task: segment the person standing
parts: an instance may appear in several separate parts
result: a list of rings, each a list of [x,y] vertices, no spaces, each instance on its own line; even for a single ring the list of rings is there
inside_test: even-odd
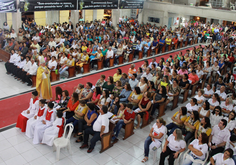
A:
[[[46,99],[50,100],[52,97],[52,92],[50,80],[50,72],[48,68],[46,66],[44,58],[41,58],[40,61],[40,65],[37,71],[36,80],[36,89],[38,92],[41,98]]]

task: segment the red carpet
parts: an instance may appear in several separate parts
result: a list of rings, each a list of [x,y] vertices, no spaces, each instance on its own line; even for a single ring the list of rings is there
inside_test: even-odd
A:
[[[0,128],[2,128],[10,125],[16,123],[18,115],[24,110],[28,108],[29,104],[29,101],[31,97],[31,92],[29,92],[24,94],[1,100],[0,103],[0,108],[1,106],[0,112],[1,116],[0,117]],[[53,97],[55,97],[55,87],[59,86],[64,90],[68,90],[70,94],[73,92],[73,88],[79,84],[80,83],[85,85],[87,81],[88,82],[95,84],[102,74],[106,75],[106,77],[111,75],[112,77],[116,72],[117,68],[115,68],[110,70],[101,72],[91,75],[80,78],[67,82],[52,86],[53,93]],[[174,57],[175,54],[178,54],[179,51],[176,52],[167,54],[162,56],[156,57],[156,61],[159,62],[160,58],[164,57],[165,61],[171,54]],[[129,68],[130,68],[130,64],[119,68],[124,72],[127,73]],[[137,62],[135,67],[136,69],[141,66],[144,62],[142,60],[141,62]],[[181,50],[184,54],[186,50],[185,48],[185,50]],[[147,61],[151,62],[151,58]]]

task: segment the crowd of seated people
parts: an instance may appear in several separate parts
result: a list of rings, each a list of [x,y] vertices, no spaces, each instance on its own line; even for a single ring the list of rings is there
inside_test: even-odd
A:
[[[44,99],[37,101],[37,93],[32,93],[29,109],[21,113],[18,117],[17,125],[28,137],[33,138],[33,143],[43,143],[50,144],[47,130],[53,126],[58,130],[51,137],[59,136],[59,129],[60,122],[52,122],[58,118],[64,118],[66,122],[74,125],[74,135],[77,136],[76,143],[82,143],[80,149],[88,148],[87,152],[89,153],[93,151],[97,141],[101,139],[103,135],[109,132],[109,125],[114,123],[112,142],[117,144],[120,136],[120,131],[122,127],[132,122],[136,123],[134,129],[140,129],[140,124],[147,120],[156,120],[151,129],[144,146],[144,158],[142,162],[148,161],[149,157],[149,151],[158,149],[164,141],[160,157],[159,165],[164,165],[165,159],[169,155],[169,164],[172,165],[181,153],[185,152],[187,144],[190,151],[187,156],[183,161],[184,165],[192,164],[194,159],[205,160],[208,152],[211,164],[233,164],[236,160],[235,144],[236,140],[235,133],[236,120],[235,119],[236,104],[235,76],[236,72],[234,55],[235,50],[235,45],[231,36],[232,29],[228,29],[225,33],[223,39],[219,38],[222,34],[214,36],[211,30],[217,27],[213,25],[206,28],[215,40],[208,45],[195,47],[185,53],[187,54],[179,53],[166,59],[162,58],[157,63],[155,57],[150,64],[146,60],[141,67],[137,68],[132,64],[129,70],[118,69],[114,75],[102,75],[95,85],[89,82],[85,84],[80,84],[74,88],[74,93],[70,96],[67,90],[58,90],[55,101],[49,102],[47,106]],[[179,108],[177,112],[173,115],[171,123],[167,123],[161,117],[160,113],[161,105],[165,105],[167,110],[177,97],[182,96],[187,91],[191,90],[191,97],[186,105]],[[92,46],[87,47],[85,39],[81,48],[87,51],[80,51],[88,56],[87,48],[92,53]],[[126,31],[118,25],[117,30],[122,29],[117,33],[121,33],[118,40],[124,40],[121,36]],[[153,27],[146,24],[143,28],[149,28],[149,32],[154,32]],[[105,44],[109,43],[108,34],[109,33],[105,32]],[[11,63],[7,64],[9,71],[14,70]],[[102,49],[102,54],[113,50],[112,46],[105,52]],[[186,39],[186,34],[183,30],[182,40]],[[57,117],[47,117],[49,113],[55,116],[57,111]],[[138,32],[136,38],[140,37],[142,42],[142,38]],[[159,43],[163,45],[164,37]],[[98,47],[103,47],[100,42]],[[91,39],[91,33],[87,34]],[[132,30],[131,35],[136,31]],[[147,40],[151,39],[152,33],[148,39]],[[89,138],[89,134],[94,136]]]
[[[22,26],[18,32],[8,27],[0,30],[0,43],[3,49],[11,54],[10,60],[7,62],[11,64],[6,67],[7,73],[13,75],[17,80],[21,80],[23,84],[25,81],[29,86],[32,85],[31,76],[36,74],[34,70],[28,72],[29,68],[33,65],[38,65],[39,58],[44,58],[49,69],[56,72],[62,78],[68,77],[68,68],[75,67],[75,71],[80,72],[84,64],[90,64],[89,69],[93,71],[94,65],[98,65],[98,61],[103,61],[104,67],[110,67],[113,63],[109,60],[114,58],[114,65],[118,64],[118,57],[123,56],[125,61],[129,61],[129,57],[132,53],[133,58],[139,56],[139,52],[143,52],[144,56],[150,51],[157,50],[156,53],[178,48],[188,44],[206,41],[210,37],[212,41],[221,41],[220,43],[216,42],[214,48],[221,48],[221,50],[215,51],[212,46],[209,51],[203,50],[199,57],[197,57],[197,61],[206,61],[209,55],[216,57],[223,51],[223,54],[228,54],[227,57],[222,56],[218,63],[220,73],[224,67],[224,58],[228,58],[228,64],[232,64],[234,53],[229,50],[234,45],[231,37],[235,35],[235,31],[231,27],[212,24],[197,24],[180,28],[169,29],[165,26],[159,27],[149,24],[140,24],[137,20],[129,19],[124,19],[116,26],[112,25],[112,21],[108,21],[103,24],[98,19],[91,22],[80,22],[73,26],[71,22],[57,23],[50,25],[42,26],[38,25],[33,20],[30,24],[26,19]],[[186,60],[188,69],[191,62],[196,60],[187,54],[182,59],[178,59],[181,67]],[[226,39],[228,42],[222,51],[222,44]],[[149,65],[153,74],[155,66],[151,64]],[[32,64],[32,58],[36,64]],[[165,74],[169,74],[167,69]],[[192,54],[195,55],[195,50]],[[26,57],[30,58],[27,61]]]

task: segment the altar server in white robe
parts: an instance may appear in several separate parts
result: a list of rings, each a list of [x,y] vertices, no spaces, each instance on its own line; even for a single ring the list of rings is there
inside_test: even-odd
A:
[[[18,116],[16,127],[21,129],[22,132],[25,132],[26,128],[27,120],[35,115],[36,111],[37,113],[39,109],[39,106],[38,93],[35,89],[35,91],[33,91],[31,97],[29,105],[29,108],[26,110],[25,110],[20,114]]]
[[[57,117],[55,121],[54,120],[53,125],[45,130],[42,141],[43,144],[47,144],[48,146],[52,146],[53,144],[54,139],[58,137],[61,137],[63,133],[64,120],[62,111],[57,111]]]
[[[26,136],[30,138],[33,138],[35,125],[37,122],[37,121],[41,120],[40,121],[43,119],[46,114],[47,110],[46,99],[41,99],[39,102],[39,107],[38,111],[34,114],[34,116],[30,118],[27,122],[26,129]]]
[[[46,129],[52,126],[54,121],[55,121],[56,115],[56,111],[58,111],[54,108],[54,104],[53,102],[49,102],[48,104],[48,108],[46,114],[42,120],[38,120],[36,124],[35,125],[33,141],[33,144],[37,144],[41,143],[43,138],[44,132]]]

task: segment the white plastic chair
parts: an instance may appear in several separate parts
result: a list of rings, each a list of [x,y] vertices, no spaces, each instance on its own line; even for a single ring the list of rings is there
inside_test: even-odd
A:
[[[207,152],[205,156],[205,160],[203,161],[199,159],[195,160],[194,160],[192,156],[188,154],[190,151],[188,148],[187,152],[184,153],[183,159],[184,161],[186,157],[192,161],[194,163],[198,163],[203,165],[206,164],[209,154],[209,152]]]
[[[53,143],[54,151],[56,150],[56,156],[58,161],[60,157],[60,149],[66,147],[67,147],[67,150],[68,148],[70,154],[71,154],[71,150],[70,139],[72,132],[74,128],[74,126],[70,123],[69,125],[68,123],[65,127],[64,132],[62,137],[55,139]],[[69,131],[67,135],[66,137],[66,131],[68,128],[69,126]]]

